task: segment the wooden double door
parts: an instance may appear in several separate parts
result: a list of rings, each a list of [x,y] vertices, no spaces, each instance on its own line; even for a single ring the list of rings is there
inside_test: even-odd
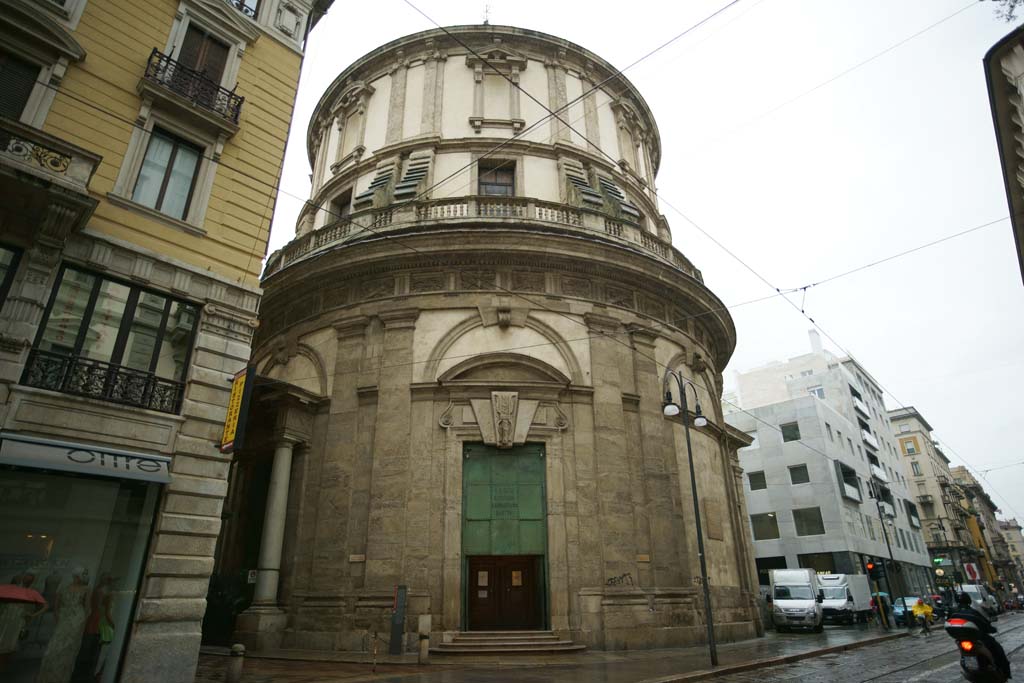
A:
[[[543,555],[490,555],[486,556],[468,556],[467,561],[469,575],[467,583],[468,593],[468,630],[526,630],[543,628],[542,605],[542,584],[541,573]]]

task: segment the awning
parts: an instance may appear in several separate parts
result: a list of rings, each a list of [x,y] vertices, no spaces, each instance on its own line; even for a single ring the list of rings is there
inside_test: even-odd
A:
[[[46,439],[9,432],[0,432],[0,464],[5,464],[66,471],[78,473],[165,483],[170,481],[169,468],[170,458],[166,456],[138,453],[94,445]]]

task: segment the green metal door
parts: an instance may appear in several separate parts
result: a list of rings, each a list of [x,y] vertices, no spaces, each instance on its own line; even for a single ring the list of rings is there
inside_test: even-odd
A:
[[[463,471],[463,518],[462,523],[463,577],[463,623],[466,624],[467,588],[465,580],[469,557],[492,556],[536,556],[538,569],[541,573],[537,606],[547,622],[547,557],[545,470],[544,454],[542,445],[529,444],[511,449],[498,449],[480,444],[466,444],[464,448]]]

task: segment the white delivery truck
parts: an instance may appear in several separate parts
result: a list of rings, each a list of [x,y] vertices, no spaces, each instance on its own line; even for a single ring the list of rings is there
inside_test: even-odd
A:
[[[770,572],[771,589],[768,598],[771,607],[773,624],[778,632],[788,631],[792,628],[806,628],[820,633],[823,628],[822,596],[815,571],[810,569],[777,569]]]
[[[830,623],[844,623],[849,624],[866,621],[871,611],[870,602],[870,589],[867,576],[856,574],[824,574],[817,576],[824,598],[822,605],[824,620]]]

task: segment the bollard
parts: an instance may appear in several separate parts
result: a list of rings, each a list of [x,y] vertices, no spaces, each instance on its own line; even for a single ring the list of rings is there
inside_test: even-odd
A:
[[[418,629],[419,641],[418,662],[421,664],[427,664],[429,661],[429,651],[431,624],[431,614],[424,614],[418,616]]]
[[[244,666],[245,652],[245,646],[241,644],[234,644],[231,648],[225,679],[225,683],[240,683]]]

